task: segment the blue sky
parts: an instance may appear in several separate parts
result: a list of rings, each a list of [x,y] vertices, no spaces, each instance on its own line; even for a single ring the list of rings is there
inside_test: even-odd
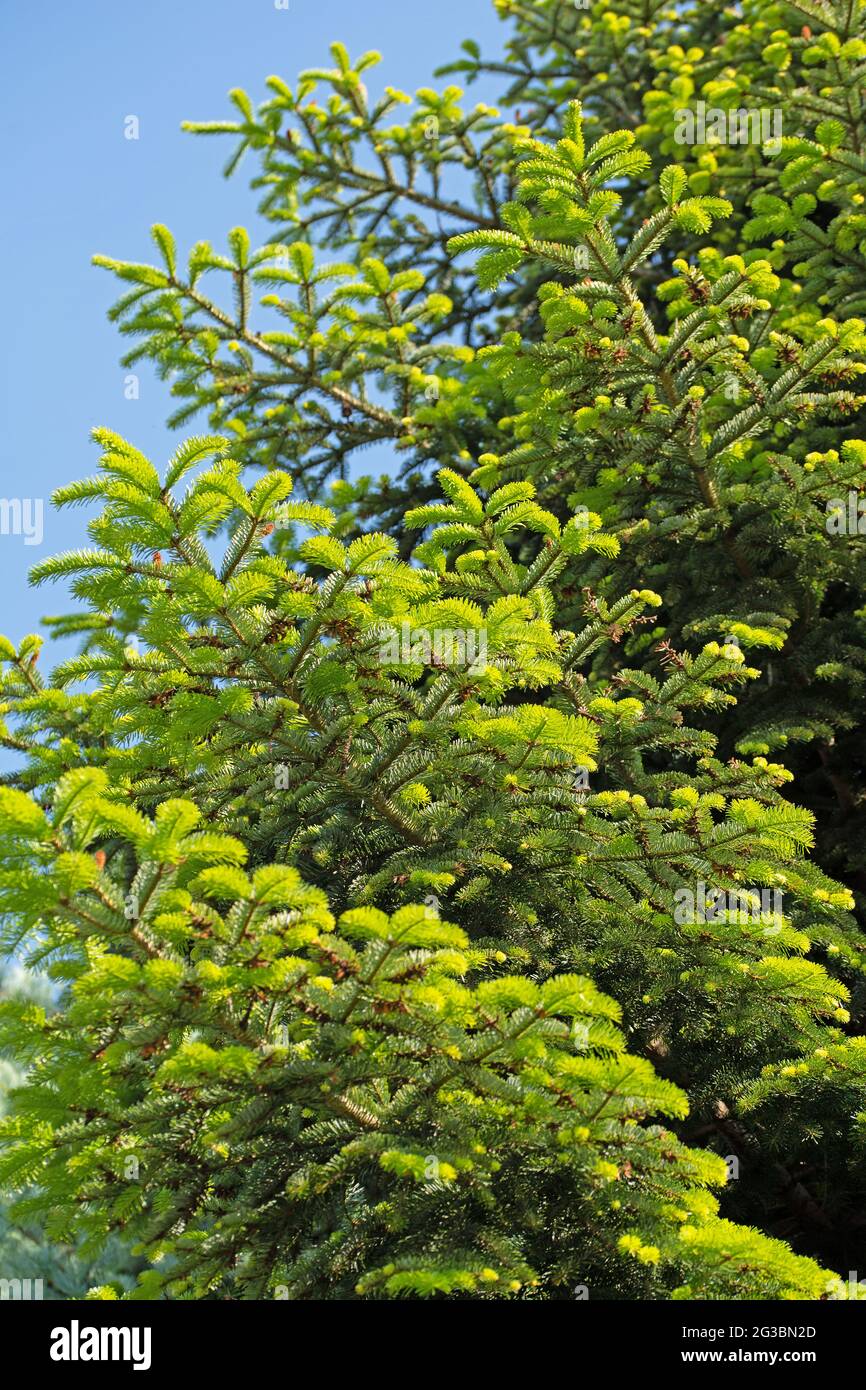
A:
[[[370,76],[371,91],[389,82],[408,91],[430,84],[434,67],[457,56],[461,40],[474,36],[489,54],[501,43],[504,31],[489,0],[292,0],[280,10],[273,0],[147,0],[146,5],[97,0],[44,7],[25,0],[7,0],[0,14],[0,48],[8,59],[0,101],[4,139],[4,218],[0,220],[4,312],[0,499],[46,499],[42,544],[27,544],[24,535],[0,534],[0,630],[16,642],[38,627],[40,616],[69,610],[59,585],[30,590],[26,572],[38,559],[87,542],[85,510],[51,511],[46,501],[58,484],[93,473],[97,455],[88,433],[98,423],[126,435],[160,465],[180,438],[164,425],[170,407],[166,387],[142,369],[139,400],[124,399],[123,341],[105,314],[117,294],[117,280],[89,264],[95,251],[132,260],[154,260],[148,227],[159,220],[173,229],[181,255],[199,238],[221,246],[230,227],[243,222],[255,234],[254,196],[247,189],[243,167],[230,182],[220,176],[229,141],[194,137],[179,130],[182,119],[219,119],[229,114],[226,92],[237,85],[262,100],[266,75],[276,73],[291,81],[305,67],[331,65],[327,44],[340,38],[354,56],[373,47],[385,60]],[[130,114],[138,117],[140,139],[126,140],[123,125]],[[492,92],[472,89],[471,100],[490,99]]]

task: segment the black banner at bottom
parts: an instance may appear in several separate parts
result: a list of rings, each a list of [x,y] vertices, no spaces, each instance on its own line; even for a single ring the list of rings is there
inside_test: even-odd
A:
[[[378,1359],[389,1356],[376,1334],[396,1332],[442,1335],[449,1323],[463,1332],[463,1317],[473,1316],[472,1339],[461,1337],[459,1361],[461,1380],[476,1366],[487,1374],[523,1331],[566,1338],[545,1345],[551,1360],[595,1353],[611,1371],[684,1368],[699,1377],[708,1369],[759,1366],[770,1372],[798,1366],[825,1379],[852,1365],[866,1330],[866,1305],[854,1301],[750,1303],[502,1302],[356,1302],[339,1305],[279,1302],[80,1302],[0,1300],[0,1330],[4,1348],[20,1350],[25,1368],[56,1385],[128,1374],[136,1377],[216,1373],[223,1376],[235,1366],[266,1374],[272,1356],[319,1360],[325,1373],[335,1351],[341,1359],[350,1337]]]

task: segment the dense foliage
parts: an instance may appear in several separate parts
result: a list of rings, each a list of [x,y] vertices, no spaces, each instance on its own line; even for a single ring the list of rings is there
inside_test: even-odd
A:
[[[274,238],[259,249],[236,227],[223,254],[199,242],[182,269],[170,231],[155,226],[158,266],[95,258],[129,285],[112,314],[133,343],[125,363],[151,358],[177,398],[176,426],[202,416],[215,434],[186,438],[163,471],[107,429],[98,474],[58,490],[57,505],[98,504],[87,549],[40,563],[34,581],[69,580],[80,608],[51,627],[81,634],[81,653],[42,679],[36,637],[3,646],[3,742],[23,756],[1,792],[3,944],[54,981],[41,1000],[15,990],[0,1007],[3,1047],[26,1072],[0,1124],[0,1183],[19,1193],[12,1215],[91,1257],[119,1233],[141,1271],[131,1297],[359,1297],[827,1298],[862,1256],[865,1116],[863,714],[866,667],[862,406],[866,248],[863,6],[747,0],[738,8],[497,0],[510,29],[504,57],[489,62],[471,40],[446,76],[502,78],[503,105],[466,108],[459,88],[368,94],[375,54],[302,75],[295,89],[273,76],[263,105],[233,91],[234,118],[191,127],[234,137],[229,173],[248,154]],[[356,454],[371,444],[394,455],[387,477],[359,476]],[[133,1276],[118,1272],[96,1296],[127,1293]]]

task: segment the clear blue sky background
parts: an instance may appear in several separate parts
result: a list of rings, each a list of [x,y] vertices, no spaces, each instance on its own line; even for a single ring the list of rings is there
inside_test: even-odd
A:
[[[487,0],[291,0],[287,12],[270,0],[148,0],[144,5],[112,0],[82,0],[45,6],[30,0],[4,0],[0,9],[0,44],[5,70],[0,105],[4,142],[3,165],[4,215],[0,221],[3,317],[0,497],[45,498],[45,535],[41,546],[25,545],[23,537],[0,535],[0,630],[17,643],[47,613],[69,611],[60,586],[29,589],[26,572],[41,557],[87,543],[85,510],[51,511],[46,502],[55,486],[93,472],[97,455],[88,433],[98,423],[119,431],[161,464],[179,438],[164,425],[170,405],[166,386],[140,367],[140,398],[126,401],[120,356],[125,344],[105,314],[117,295],[118,281],[89,264],[95,251],[132,260],[154,260],[148,227],[159,220],[173,229],[182,256],[198,238],[222,246],[229,227],[243,222],[256,236],[255,199],[246,186],[244,167],[228,182],[220,174],[231,147],[229,138],[204,139],[180,132],[182,119],[222,119],[230,113],[226,92],[241,85],[256,102],[265,96],[264,79],[274,72],[293,82],[299,69],[332,65],[327,44],[339,38],[354,55],[377,48],[385,61],[368,76],[371,93],[388,83],[409,91],[431,83],[433,68],[455,57],[464,37],[478,38],[487,54],[501,45],[505,31]],[[140,140],[124,139],[124,119],[132,114],[140,120]],[[494,91],[471,88],[470,101],[492,98]]]

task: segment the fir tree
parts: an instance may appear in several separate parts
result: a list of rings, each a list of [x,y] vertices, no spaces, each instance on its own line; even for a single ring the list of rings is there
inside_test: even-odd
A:
[[[392,442],[412,501],[431,498],[430,459],[465,473],[487,453],[506,460],[504,478],[531,473],[561,521],[577,506],[588,506],[627,539],[637,584],[651,577],[666,599],[665,634],[678,643],[709,634],[759,648],[766,675],[718,731],[725,754],[788,750],[804,798],[820,818],[820,861],[862,892],[866,882],[862,786],[863,588],[861,374],[864,256],[862,92],[865,55],[862,6],[748,4],[721,17],[702,6],[575,6],[567,0],[497,6],[512,25],[504,61],[487,62],[471,39],[450,74],[501,76],[509,121],[485,104],[465,109],[458,87],[421,90],[415,103],[393,87],[373,102],[364,85],[379,56],[369,52],[356,62],[336,43],[334,68],[306,72],[294,88],[275,76],[259,109],[242,90],[232,92],[237,119],[187,123],[194,132],[237,136],[227,173],[249,152],[260,162],[261,205],[281,244],[252,253],[241,229],[231,233],[229,257],[199,243],[181,276],[165,228],[155,233],[170,262],[162,269],[96,259],[137,284],[114,312],[138,342],[126,361],[148,354],[174,379],[178,424],[205,408],[216,428],[237,431],[255,464],[285,467],[312,490],[368,443]],[[542,155],[534,181],[518,173],[533,141],[556,142],[570,96],[582,98],[586,143],[602,139],[585,190],[573,187],[574,152]],[[396,530],[407,504],[392,480],[360,489],[358,518]],[[449,250],[449,238],[474,231],[502,249],[474,284]],[[572,352],[574,325],[559,327],[574,295],[605,326],[597,341]],[[518,255],[509,210],[516,199],[536,205],[536,231]],[[309,245],[318,238],[345,256],[343,263],[317,265]],[[205,270],[231,277],[231,297],[201,287]],[[257,282],[274,289],[261,304],[289,323],[267,322],[250,293]],[[481,370],[478,352],[497,346],[500,371]],[[557,310],[545,298],[560,287],[570,296]]]
[[[131,286],[113,316],[173,384],[179,426],[203,411],[218,434],[185,440],[164,472],[107,429],[98,475],[58,490],[58,506],[98,502],[89,548],[37,565],[34,581],[69,580],[81,608],[52,626],[82,634],[81,652],[44,680],[36,668],[37,637],[3,649],[4,740],[25,758],[0,795],[4,943],[56,980],[64,1007],[50,1013],[15,998],[2,1004],[3,1042],[29,1071],[1,1127],[0,1180],[19,1189],[18,1220],[43,1220],[51,1240],[85,1235],[85,1255],[120,1230],[147,1261],[136,1297],[572,1297],[576,1285],[615,1297],[824,1298],[861,1249],[861,1009],[864,942],[853,912],[862,881],[863,555],[846,510],[863,477],[862,404],[862,7],[751,4],[730,26],[700,7],[650,12],[627,1],[586,11],[558,1],[498,5],[514,22],[505,62],[489,64],[470,40],[451,72],[501,71],[514,120],[485,105],[466,111],[457,87],[370,98],[363,79],[378,55],[303,75],[295,90],[274,76],[262,107],[235,90],[236,119],[192,127],[238,139],[228,172],[251,150],[275,240],[258,249],[235,227],[224,255],[199,242],[182,271],[169,229],[156,226],[157,267],[96,257]],[[357,478],[355,451],[388,441],[396,453],[392,478]]]

